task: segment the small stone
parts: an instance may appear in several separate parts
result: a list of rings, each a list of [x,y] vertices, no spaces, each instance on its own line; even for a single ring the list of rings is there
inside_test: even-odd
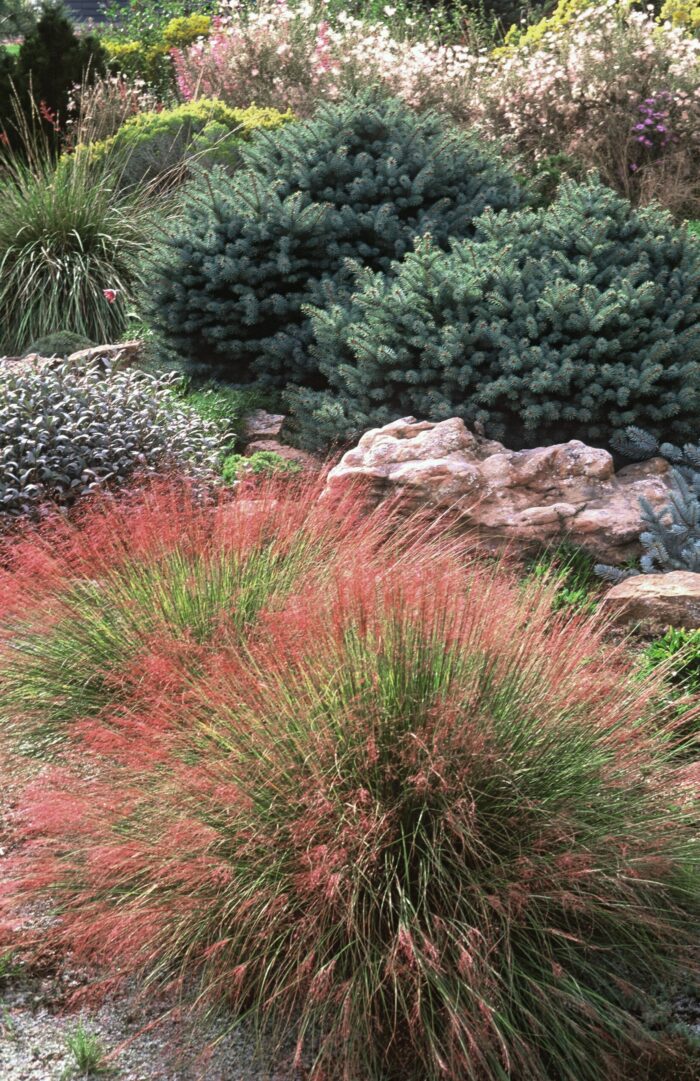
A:
[[[285,418],[285,415],[272,414],[262,409],[252,411],[244,420],[242,438],[244,442],[261,439],[275,439],[280,435]]]
[[[670,626],[692,629],[700,628],[700,574],[688,571],[674,571],[663,574],[640,574],[626,579],[614,585],[604,596],[601,603],[602,611],[620,625],[636,625],[642,632],[653,634],[662,633]]]

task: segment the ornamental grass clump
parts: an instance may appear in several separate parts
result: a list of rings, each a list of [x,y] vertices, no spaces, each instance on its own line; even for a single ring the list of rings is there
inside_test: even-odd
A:
[[[117,341],[125,334],[137,284],[141,276],[137,257],[147,244],[154,217],[154,197],[145,190],[125,194],[119,190],[119,172],[107,159],[94,168],[85,154],[65,155],[56,161],[46,142],[26,129],[23,153],[0,153],[0,356],[21,354],[32,341],[63,329],[102,343]],[[113,304],[105,300],[105,289],[116,295]]]
[[[148,697],[157,692],[174,655],[187,649],[191,660],[249,632],[260,612],[275,612],[289,592],[301,591],[306,577],[323,580],[325,567],[349,547],[362,551],[370,566],[373,550],[385,535],[381,512],[362,514],[358,500],[341,503],[333,513],[317,504],[318,482],[285,476],[280,482],[272,479],[240,484],[241,499],[232,500],[230,490],[206,490],[187,479],[143,478],[134,491],[97,494],[69,519],[57,516],[43,523],[42,531],[7,538],[0,569],[0,729],[28,754],[44,753],[64,742],[71,724],[128,700],[142,684]],[[156,688],[150,686],[158,665],[162,667]]]
[[[608,646],[596,618],[552,614],[552,589],[520,585],[501,568],[479,565],[433,543],[427,560],[392,552],[371,561],[353,542],[324,573],[262,605],[255,625],[194,667],[182,651],[166,673],[154,667],[142,699],[73,725],[72,754],[27,790],[17,815],[27,846],[16,848],[6,895],[12,908],[48,891],[61,908],[48,936],[83,960],[108,963],[110,977],[145,972],[148,986],[190,986],[200,1006],[228,1006],[286,1042],[296,1032],[296,1064],[308,1077],[379,1081],[544,1081],[591,1081],[616,1077],[621,1057],[640,1054],[649,1038],[633,1013],[651,981],[674,972],[698,928],[697,788],[675,762],[672,731],[652,722],[657,685],[637,679],[622,647]],[[274,507],[268,528],[285,517]],[[337,515],[326,500],[319,514]]]

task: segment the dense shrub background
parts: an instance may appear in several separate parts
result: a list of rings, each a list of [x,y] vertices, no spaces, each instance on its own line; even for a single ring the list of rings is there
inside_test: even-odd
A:
[[[69,95],[74,85],[91,81],[105,72],[105,52],[98,38],[90,34],[77,36],[61,0],[44,4],[38,21],[25,38],[16,57],[4,52],[0,68],[0,129],[13,146],[21,145],[21,135],[18,131],[16,108],[20,109],[27,121],[41,126],[46,134],[55,134],[62,130],[67,118]]]
[[[481,216],[474,240],[454,243],[448,255],[426,241],[387,279],[370,271],[360,272],[351,305],[334,305],[313,315],[314,355],[332,390],[320,394],[303,389],[291,397],[305,445],[318,447],[408,414],[437,421],[457,414],[470,424],[483,423],[488,434],[518,448],[574,438],[604,446],[614,431],[631,423],[682,440],[696,433],[700,394],[700,244],[663,212],[652,208],[638,210],[594,179],[584,184],[565,183],[551,208]]]
[[[148,274],[147,309],[157,331],[197,374],[218,376],[231,383],[257,379],[268,385],[317,381],[317,373],[308,352],[309,322],[301,307],[346,290],[351,280],[347,259],[356,259],[375,270],[389,271],[392,261],[411,249],[415,237],[429,231],[436,245],[446,246],[450,236],[469,236],[473,231],[472,219],[488,207],[518,207],[522,195],[511,171],[489,150],[433,114],[418,115],[399,101],[364,95],[332,105],[322,104],[313,119],[255,135],[241,148],[242,168],[233,178],[215,174],[208,185],[190,193],[181,221],[158,248]]]

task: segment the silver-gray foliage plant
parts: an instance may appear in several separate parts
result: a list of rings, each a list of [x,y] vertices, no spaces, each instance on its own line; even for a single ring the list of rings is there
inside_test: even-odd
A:
[[[80,496],[108,482],[122,483],[136,470],[152,471],[172,467],[202,476],[214,471],[229,440],[222,423],[202,418],[177,395],[181,379],[175,372],[157,376],[136,370],[112,372],[96,367],[78,371],[71,363],[55,366],[8,368],[0,371],[0,516],[37,515],[43,503],[69,506]]]

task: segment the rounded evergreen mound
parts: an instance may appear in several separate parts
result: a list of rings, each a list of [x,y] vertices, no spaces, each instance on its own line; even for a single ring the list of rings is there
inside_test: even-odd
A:
[[[682,441],[696,434],[700,399],[700,244],[664,212],[654,208],[637,209],[593,178],[585,183],[567,182],[550,208],[480,216],[473,239],[455,243],[448,255],[430,240],[422,241],[390,278],[362,271],[351,303],[314,311],[315,360],[331,389],[326,392],[299,390],[291,396],[303,444],[313,448],[356,438],[360,432],[409,414],[435,421],[458,415],[514,448],[576,438],[603,445],[614,431],[635,424],[657,435]]]
[[[257,132],[241,150],[242,168],[233,178],[215,171],[206,186],[190,193],[179,228],[161,244],[154,256],[146,301],[152,321],[163,338],[197,373],[237,382],[256,380],[280,387],[291,381],[322,386],[309,353],[310,329],[303,305],[325,303],[347,290],[352,280],[348,259],[385,273],[412,248],[415,237],[430,232],[435,244],[446,247],[449,237],[467,237],[473,233],[473,220],[487,208],[516,208],[522,202],[518,182],[492,151],[435,114],[418,115],[398,100],[364,95],[338,103],[322,105],[312,119],[273,131]]]

